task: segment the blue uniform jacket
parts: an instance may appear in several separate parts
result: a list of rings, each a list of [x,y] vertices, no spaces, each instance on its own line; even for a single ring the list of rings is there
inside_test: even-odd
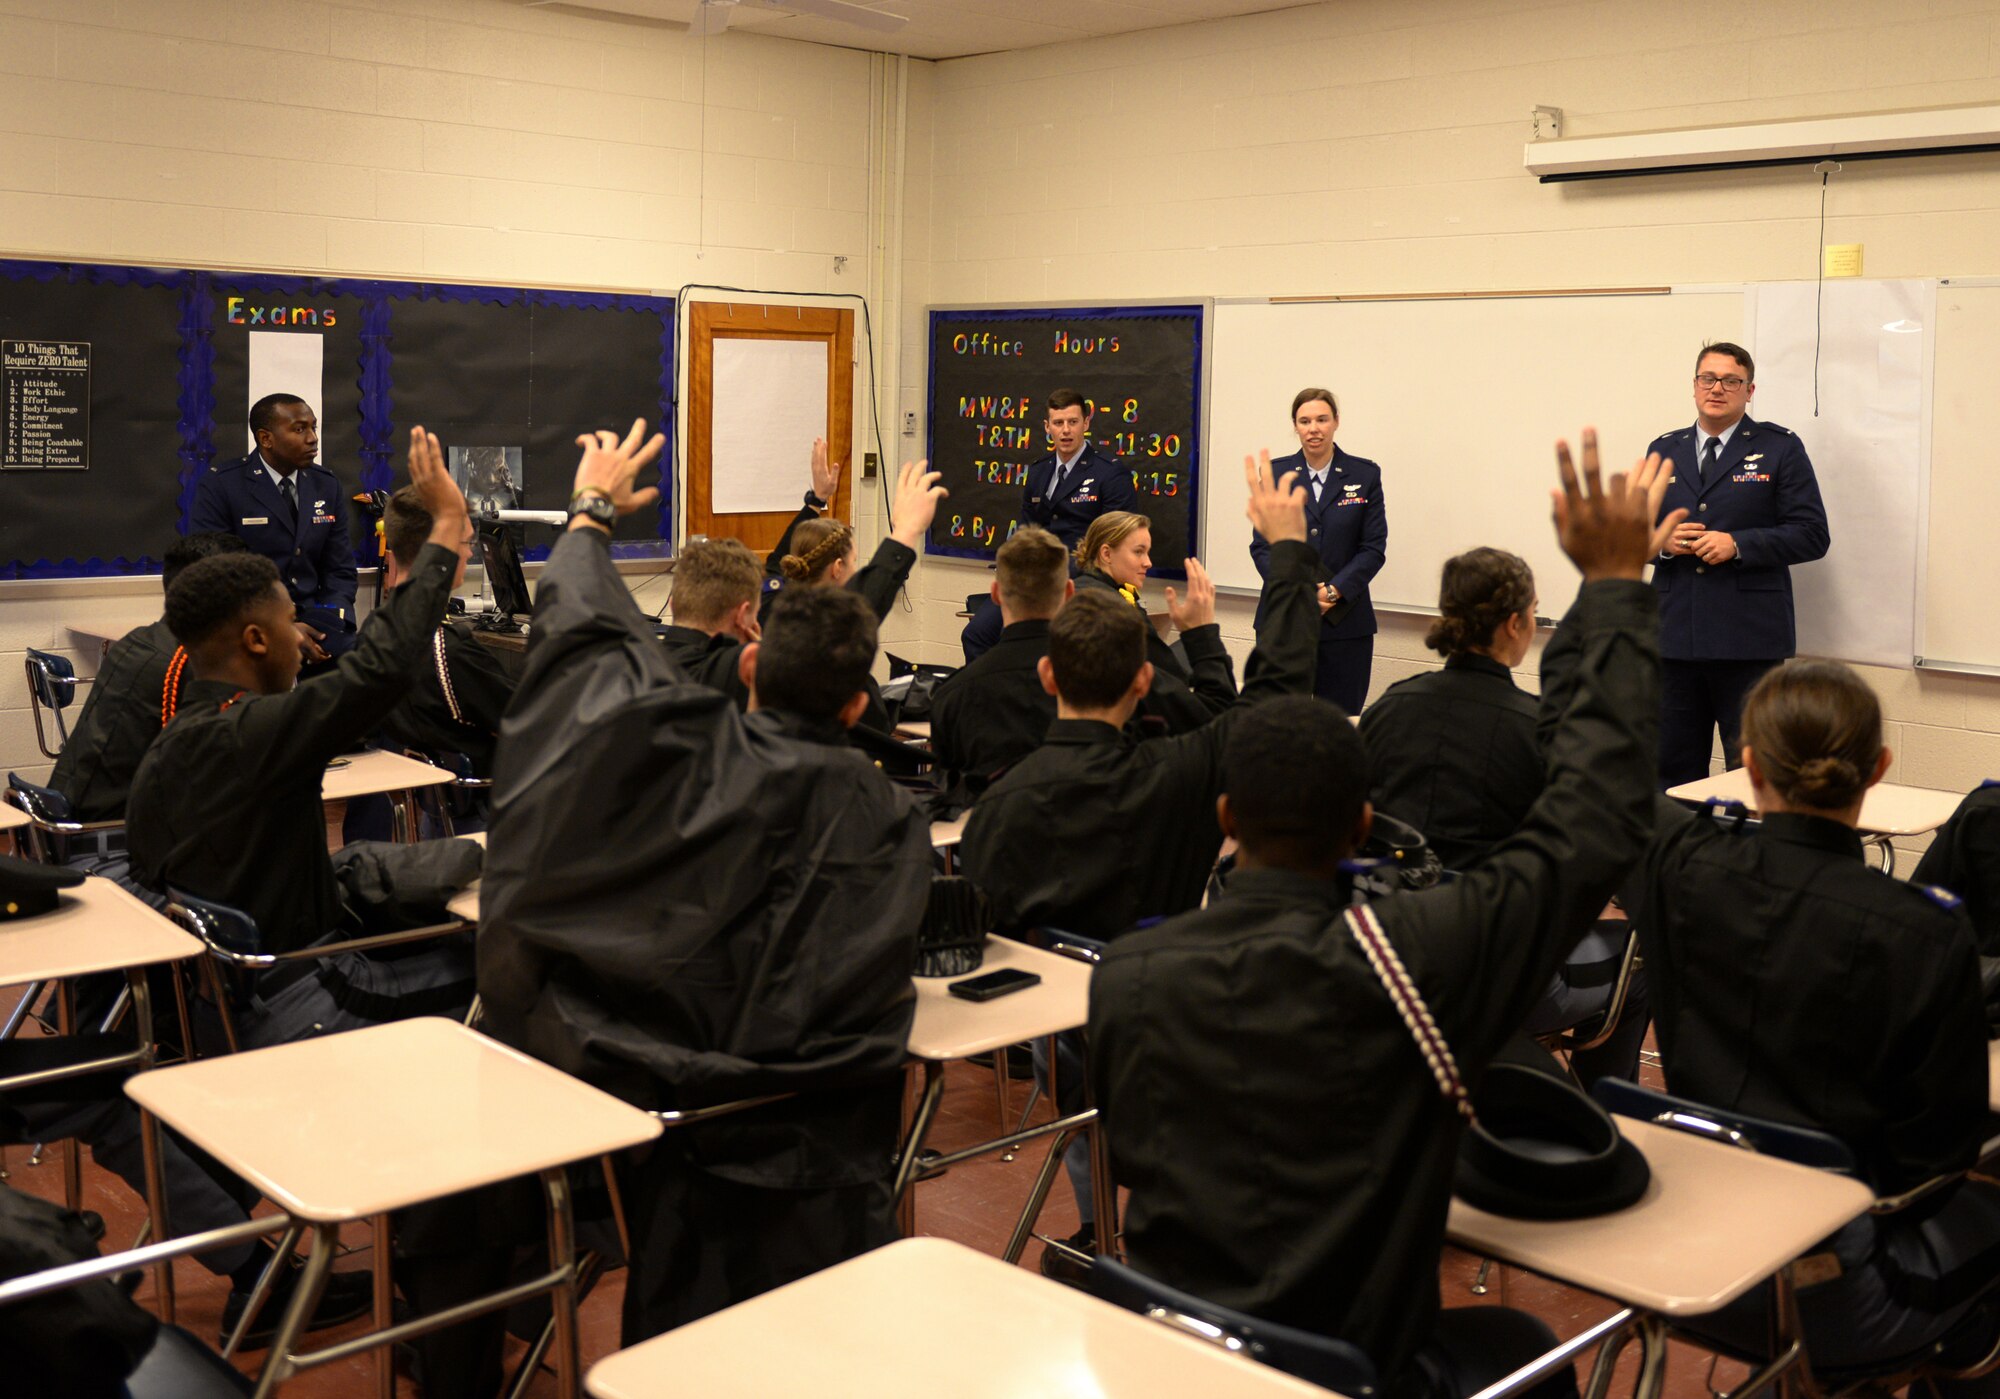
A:
[[[1733,536],[1739,557],[1720,565],[1706,565],[1693,555],[1656,559],[1652,583],[1660,602],[1662,655],[1671,660],[1776,660],[1794,654],[1796,638],[1789,566],[1819,559],[1829,551],[1830,533],[1814,471],[1802,441],[1787,428],[1744,418],[1724,446],[1713,481],[1704,489],[1696,461],[1696,432],[1693,425],[1659,436],[1647,449],[1672,460],[1675,476],[1663,503],[1663,513],[1686,507],[1689,520]]]
[[[1333,583],[1344,602],[1322,615],[1321,637],[1343,639],[1372,635],[1378,630],[1368,586],[1385,562],[1388,533],[1380,467],[1375,462],[1348,454],[1336,444],[1321,502],[1314,507],[1303,452],[1272,460],[1273,480],[1295,471],[1307,492],[1308,542],[1320,560],[1319,581]],[[1268,576],[1270,543],[1254,531],[1249,549],[1261,576]],[[1263,606],[1260,598],[1257,621],[1261,623]]]
[[[337,610],[347,629],[354,625],[357,574],[347,522],[344,492],[333,472],[315,464],[301,469],[294,476],[299,497],[297,531],[285,530],[286,505],[256,452],[211,468],[199,481],[189,523],[190,532],[217,531],[235,534],[275,564],[297,607]]]
[[[1020,522],[1050,529],[1073,553],[1092,521],[1110,511],[1142,512],[1129,468],[1119,460],[1089,443],[1063,482],[1059,499],[1049,498],[1049,486],[1057,463],[1054,455],[1044,457],[1029,468],[1024,487]]]

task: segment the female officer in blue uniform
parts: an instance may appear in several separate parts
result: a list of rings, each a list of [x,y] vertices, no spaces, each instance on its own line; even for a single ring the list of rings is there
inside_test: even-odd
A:
[[[1367,697],[1377,625],[1367,586],[1385,563],[1388,532],[1380,469],[1375,462],[1349,455],[1334,444],[1339,412],[1332,392],[1323,388],[1305,388],[1296,395],[1292,409],[1293,427],[1301,442],[1301,452],[1273,461],[1274,480],[1294,471],[1307,491],[1308,542],[1320,559],[1321,619],[1314,694],[1358,715]],[[1253,531],[1250,553],[1261,575],[1267,575],[1270,544]]]

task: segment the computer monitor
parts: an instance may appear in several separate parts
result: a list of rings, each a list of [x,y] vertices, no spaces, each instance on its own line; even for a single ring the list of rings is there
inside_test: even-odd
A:
[[[514,632],[520,629],[514,618],[532,613],[530,596],[520,558],[519,527],[482,519],[477,524],[477,536],[488,585],[493,593],[498,619],[486,624],[487,629],[502,632]]]

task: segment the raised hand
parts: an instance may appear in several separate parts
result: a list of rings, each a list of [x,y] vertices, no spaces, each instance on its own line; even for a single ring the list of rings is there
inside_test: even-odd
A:
[[[939,502],[949,491],[936,483],[941,479],[941,473],[930,471],[926,460],[902,464],[893,503],[893,538],[913,550],[919,549],[932,524]]]
[[[1655,524],[1667,487],[1672,479],[1670,464],[1655,453],[1637,464],[1630,474],[1613,474],[1607,484],[1602,478],[1596,429],[1586,428],[1581,439],[1583,464],[1581,483],[1567,441],[1557,441],[1556,452],[1562,486],[1552,493],[1553,516],[1560,545],[1589,581],[1610,578],[1640,579],[1647,563],[1658,554],[1688,511],[1680,508]]]
[[[455,551],[459,550],[468,534],[468,508],[464,495],[446,468],[438,438],[419,425],[411,429],[408,462],[409,476],[433,522],[428,541]],[[318,644],[322,636],[316,632],[308,637],[302,623],[301,640],[309,660],[325,660],[326,654]]]
[[[1214,622],[1216,593],[1211,578],[1199,560],[1191,556],[1185,560],[1188,592],[1184,601],[1178,597],[1175,588],[1170,585],[1165,591],[1169,615],[1175,628],[1183,633]]]
[[[602,430],[577,436],[576,442],[583,450],[574,478],[573,494],[596,493],[611,501],[621,517],[657,501],[660,495],[656,487],[633,490],[637,473],[660,455],[665,439],[659,432],[645,439],[646,419],[637,417],[622,443],[612,431]],[[586,517],[578,516],[571,528],[587,522]]]
[[[829,463],[827,442],[822,438],[816,438],[813,444],[810,467],[811,490],[814,496],[829,505],[833,502],[842,471],[840,463]]]
[[[1308,538],[1305,511],[1306,491],[1295,484],[1298,472],[1288,473],[1281,481],[1273,482],[1270,453],[1265,449],[1255,456],[1246,456],[1245,463],[1249,497],[1246,512],[1255,529],[1268,541],[1292,540],[1302,542]]]

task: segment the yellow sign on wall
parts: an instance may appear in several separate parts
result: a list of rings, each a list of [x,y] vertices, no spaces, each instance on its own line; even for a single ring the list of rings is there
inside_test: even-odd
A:
[[[1830,278],[1847,277],[1861,277],[1863,268],[1863,244],[1827,245],[1823,246],[1823,275]]]

